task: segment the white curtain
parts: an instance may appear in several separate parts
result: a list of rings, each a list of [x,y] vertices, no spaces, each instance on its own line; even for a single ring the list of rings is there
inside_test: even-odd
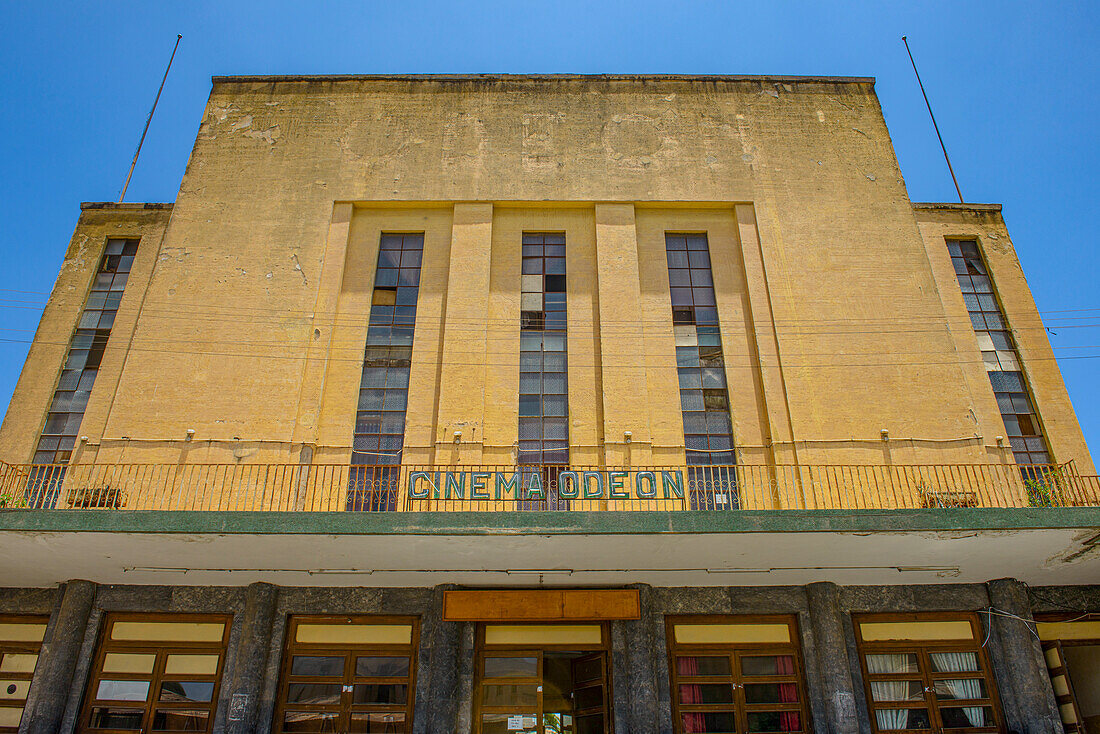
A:
[[[968,652],[944,652],[940,653],[931,653],[933,667],[939,672],[974,672],[978,670],[976,653]],[[954,699],[965,700],[982,698],[980,679],[955,679],[939,681],[946,685]],[[981,706],[963,707],[962,710],[972,726],[982,726],[984,722],[984,712]]]
[[[883,654],[866,655],[868,674],[895,674],[908,672],[908,656],[904,654],[889,655]],[[903,701],[908,699],[909,681],[870,681],[873,701]],[[909,709],[876,709],[875,714],[878,728],[884,730],[894,730],[907,728]]]

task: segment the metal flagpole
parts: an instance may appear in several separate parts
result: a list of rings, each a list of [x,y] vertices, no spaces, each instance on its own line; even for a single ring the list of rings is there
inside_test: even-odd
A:
[[[153,115],[160,97],[180,41],[183,35],[178,33],[176,42],[161,83],[157,93],[151,110],[148,116],[132,162],[118,200],[119,204],[123,201],[134,170]]]
[[[910,49],[907,42],[907,36],[903,36],[902,39],[905,45],[921,90],[938,138],[953,181],[959,198],[960,203],[965,203],[954,171],[945,146],[926,93],[922,83]]]

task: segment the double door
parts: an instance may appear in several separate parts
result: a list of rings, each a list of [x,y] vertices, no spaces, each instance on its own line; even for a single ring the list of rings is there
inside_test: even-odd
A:
[[[479,734],[605,734],[611,731],[608,711],[607,652],[537,649],[484,650],[478,660],[477,709],[475,731]]]

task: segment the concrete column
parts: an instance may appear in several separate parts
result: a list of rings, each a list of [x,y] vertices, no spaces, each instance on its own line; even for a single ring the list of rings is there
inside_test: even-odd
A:
[[[659,698],[656,667],[657,647],[665,644],[663,639],[655,639],[654,631],[655,625],[651,587],[639,584],[641,607],[641,619],[615,622],[611,624],[612,646],[609,667],[613,699],[610,703],[614,711],[614,730],[616,734],[656,734],[659,730]]]
[[[417,680],[414,707],[413,734],[427,734],[463,730],[458,723],[464,718],[466,722],[464,730],[469,731],[470,707],[472,700],[473,656],[473,625],[442,621],[443,591],[454,587],[450,584],[434,587],[431,605],[421,618],[421,636],[417,668]]]
[[[849,660],[846,631],[849,617],[840,606],[838,586],[830,582],[818,582],[807,585],[806,589],[813,641],[813,649],[804,649],[808,677],[812,674],[823,689],[824,709],[821,715],[815,714],[815,723],[820,734],[858,734],[860,729],[855,702],[855,687]]]
[[[224,731],[228,734],[247,734],[258,730],[258,716],[261,708],[260,701],[264,688],[268,654],[270,646],[278,594],[278,588],[268,583],[253,583],[248,587],[231,680],[228,687],[230,693],[226,725]]]
[[[65,711],[64,703],[69,697],[96,592],[96,584],[83,580],[71,580],[65,584],[58,604],[52,614],[41,649],[35,675],[30,689],[19,734],[54,734],[59,731]]]
[[[1026,587],[1022,582],[1009,578],[990,581],[986,584],[991,606],[997,614],[981,615],[989,630],[989,642],[987,646],[991,657],[1007,729],[1025,734],[1057,734],[1063,730],[1040,644],[1034,633],[1031,623],[1023,621],[1033,618]]]

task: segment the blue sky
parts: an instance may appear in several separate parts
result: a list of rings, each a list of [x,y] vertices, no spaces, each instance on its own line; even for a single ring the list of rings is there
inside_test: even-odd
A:
[[[214,74],[407,73],[696,73],[877,76],[877,88],[911,197],[914,201],[953,201],[955,194],[900,37],[908,35],[967,201],[999,202],[1043,317],[1089,444],[1100,447],[1100,298],[1097,294],[1098,117],[1100,100],[1092,81],[1100,67],[1100,2],[722,2],[424,2],[236,2],[114,3],[4,3],[0,8],[0,64],[4,102],[0,109],[0,173],[4,263],[0,283],[0,404],[8,401],[76,221],[79,201],[116,200],[176,33],[185,35],[127,196],[127,201],[173,201]]]

